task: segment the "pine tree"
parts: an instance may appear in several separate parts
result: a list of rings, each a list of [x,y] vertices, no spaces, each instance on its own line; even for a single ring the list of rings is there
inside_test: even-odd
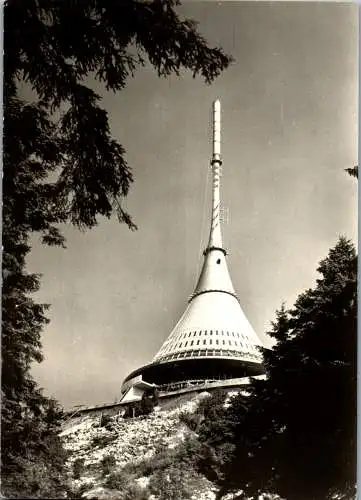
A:
[[[320,275],[315,288],[308,290],[299,296],[293,308],[287,310],[284,306],[278,311],[270,335],[277,341],[272,350],[264,350],[264,360],[268,380],[252,382],[247,409],[240,416],[234,439],[237,445],[235,455],[226,472],[226,483],[229,489],[242,489],[246,495],[256,495],[267,492],[275,493],[288,500],[324,500],[330,498],[351,498],[355,491],[356,435],[356,417],[357,267],[357,261],[354,246],[342,237],[317,268]]]
[[[35,303],[30,294],[40,289],[39,275],[26,273],[26,257],[29,251],[29,234],[31,230],[41,231],[44,241],[50,244],[61,244],[63,240],[59,232],[51,224],[58,216],[58,210],[51,201],[52,186],[42,182],[57,152],[51,141],[53,126],[36,106],[22,106],[19,101],[14,101],[5,115],[4,158],[3,210],[2,315],[2,420],[1,433],[2,491],[8,498],[62,498],[66,487],[64,479],[64,454],[57,433],[62,413],[54,401],[43,396],[30,374],[31,362],[42,360],[41,345],[41,331],[48,321],[45,315],[48,305]],[[17,135],[12,134],[12,126],[23,123]],[[12,163],[15,147],[18,151],[16,161]]]
[[[111,137],[107,113],[99,104],[101,99],[85,82],[89,75],[108,90],[119,91],[125,87],[138,68],[150,62],[161,78],[174,74],[181,75],[182,70],[190,70],[194,76],[201,75],[208,84],[232,61],[221,49],[209,47],[197,30],[196,22],[188,19],[182,20],[176,12],[177,0],[125,0],[110,2],[103,0],[64,0],[60,1],[36,0],[8,0],[4,10],[4,94],[5,114],[19,106],[18,82],[23,81],[31,86],[38,100],[34,116],[43,121],[58,118],[49,144],[57,154],[51,165],[56,172],[53,195],[64,217],[79,227],[88,228],[96,225],[98,215],[109,217],[114,210],[121,221],[134,228],[131,218],[122,208],[122,200],[127,194],[132,180],[132,173],[125,159],[123,146]],[[14,119],[11,112],[4,133],[13,135],[14,142],[23,129],[31,126],[29,112],[27,123]],[[18,150],[15,143],[12,160],[13,168]]]
[[[124,211],[122,204],[133,180],[131,170],[125,159],[125,150],[111,135],[107,113],[100,105],[101,98],[85,83],[91,75],[108,90],[118,91],[123,89],[137,69],[149,62],[162,78],[186,70],[203,77],[208,84],[232,61],[221,49],[209,47],[192,20],[182,20],[176,12],[177,0],[136,1],[74,0],[51,1],[45,0],[8,0],[4,8],[4,122],[3,233],[2,362],[2,492],[6,497],[60,498],[65,490],[61,477],[64,458],[56,433],[61,415],[54,402],[43,396],[30,374],[31,362],[42,360],[41,334],[46,322],[46,304],[37,304],[30,296],[40,288],[40,276],[26,272],[26,258],[30,250],[29,238],[32,233],[38,233],[46,245],[65,245],[59,224],[70,223],[81,229],[93,228],[100,216],[110,217],[115,211],[120,221],[135,229],[129,214]],[[34,102],[25,102],[18,91],[24,82],[31,87],[34,94]]]

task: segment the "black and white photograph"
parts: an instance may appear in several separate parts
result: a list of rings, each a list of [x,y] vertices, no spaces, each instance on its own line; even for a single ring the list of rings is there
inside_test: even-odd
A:
[[[3,5],[2,338],[1,405],[1,497],[11,499],[162,500],[355,500],[357,479],[357,278],[359,9],[357,3],[310,1],[70,0],[6,0]]]

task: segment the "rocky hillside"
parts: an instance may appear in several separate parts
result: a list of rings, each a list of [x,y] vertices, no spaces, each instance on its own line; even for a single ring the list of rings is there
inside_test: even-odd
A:
[[[133,500],[152,499],[165,500],[193,498],[198,500],[215,500],[215,488],[210,482],[190,467],[188,450],[192,442],[192,432],[179,420],[180,413],[192,411],[201,399],[208,395],[208,392],[190,396],[189,400],[171,404],[166,407],[156,407],[149,416],[126,419],[116,416],[101,419],[99,415],[83,417],[80,422],[73,421],[61,434],[65,447],[69,452],[67,467],[73,491],[72,498]]]

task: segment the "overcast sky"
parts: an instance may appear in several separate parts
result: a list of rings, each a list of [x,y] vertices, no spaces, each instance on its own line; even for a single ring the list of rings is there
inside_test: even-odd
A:
[[[113,134],[127,150],[127,160],[133,169],[135,181],[125,205],[140,229],[134,233],[114,220],[101,220],[97,229],[84,233],[65,227],[68,249],[42,247],[36,240],[28,262],[29,271],[43,273],[42,287],[37,299],[51,304],[49,325],[45,328],[43,339],[45,362],[34,367],[33,373],[45,390],[67,407],[77,404],[96,404],[117,400],[122,381],[129,372],[150,361],[177,322],[196,283],[209,227],[210,182],[208,178],[211,149],[211,102],[218,97],[222,104],[223,167],[222,188],[223,203],[229,209],[229,220],[223,229],[225,245],[229,252],[229,269],[244,311],[262,341],[270,345],[266,333],[277,309],[284,300],[290,307],[299,293],[314,285],[317,265],[342,234],[356,241],[357,182],[343,171],[357,163],[357,83],[358,49],[357,6],[350,4],[300,3],[199,3],[186,3],[180,12],[199,21],[199,28],[211,44],[220,45],[234,56],[235,62],[211,87],[187,74],[161,81],[150,67],[140,70],[125,90],[115,95],[97,88],[103,96],[103,106],[108,110]]]

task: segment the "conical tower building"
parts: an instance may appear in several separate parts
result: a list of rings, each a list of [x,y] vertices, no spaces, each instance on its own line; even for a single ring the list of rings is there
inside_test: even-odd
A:
[[[243,312],[231,280],[227,264],[227,253],[223,246],[220,216],[220,171],[222,163],[221,156],[221,113],[220,100],[213,102],[213,152],[211,160],[212,174],[212,206],[210,230],[207,247],[204,251],[204,263],[195,290],[189,299],[187,308],[149,365],[140,368],[131,373],[124,381],[122,391],[141,378],[143,382],[156,384],[162,387],[187,383],[197,383],[235,379],[263,374],[262,358],[259,348],[262,344]]]

